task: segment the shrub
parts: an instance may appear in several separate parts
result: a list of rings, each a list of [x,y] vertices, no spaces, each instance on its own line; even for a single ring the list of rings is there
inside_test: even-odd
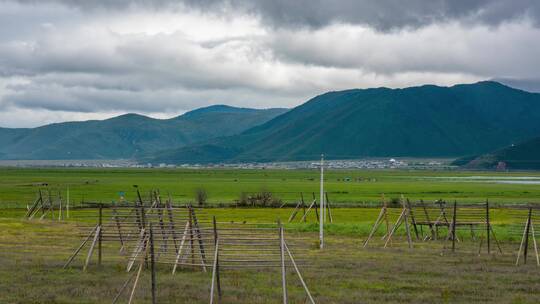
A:
[[[197,204],[201,207],[205,205],[207,201],[208,197],[207,192],[204,188],[200,187],[195,190],[195,200]]]

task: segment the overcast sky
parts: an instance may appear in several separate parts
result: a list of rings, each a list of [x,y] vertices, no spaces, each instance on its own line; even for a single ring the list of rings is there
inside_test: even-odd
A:
[[[214,104],[261,108],[295,106],[318,94],[331,90],[385,86],[398,87],[426,84],[451,85],[489,79],[505,79],[509,83],[531,90],[540,90],[540,0],[389,0],[385,1],[359,0],[234,0],[224,1],[202,0],[181,1],[105,0],[54,0],[0,1],[0,127],[30,127],[58,121],[104,118],[128,112],[134,112],[162,118],[172,117],[194,108]]]

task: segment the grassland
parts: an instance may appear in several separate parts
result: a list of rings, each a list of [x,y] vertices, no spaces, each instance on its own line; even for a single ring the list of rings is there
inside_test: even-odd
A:
[[[539,269],[530,265],[514,267],[516,241],[498,233],[505,254],[477,255],[477,244],[463,237],[456,253],[450,252],[446,242],[416,242],[413,249],[408,249],[401,232],[390,248],[383,249],[380,239],[376,238],[367,249],[361,245],[378,210],[374,208],[341,208],[335,210],[335,224],[328,225],[327,246],[323,251],[316,249],[316,224],[312,219],[310,223],[287,225],[291,235],[312,239],[312,246],[297,258],[309,261],[302,271],[318,303],[536,303],[540,301],[537,279]],[[74,236],[78,223],[97,210],[76,210],[69,221],[62,222],[21,220],[21,210],[9,210],[0,221],[0,228],[3,232],[0,238],[0,303],[106,303],[111,301],[129,275],[125,271],[125,262],[112,256],[112,251],[105,250],[103,266],[97,266],[94,259],[88,272],[81,272],[82,257],[77,260],[73,268],[63,270],[62,265],[81,239]],[[280,275],[277,269],[246,270],[226,270],[222,272],[223,303],[280,303]],[[210,274],[185,268],[173,276],[168,265],[160,265],[158,271],[158,303],[208,303]],[[214,208],[206,210],[211,215],[216,215],[220,220],[255,223],[287,217],[292,209],[245,209]],[[305,299],[300,284],[290,269],[287,275],[290,303],[302,303]],[[150,303],[149,272],[144,272],[136,298],[138,303]],[[510,219],[501,214],[493,214],[499,225],[510,223]]]
[[[297,258],[309,261],[308,266],[302,268],[303,274],[318,303],[540,303],[540,292],[537,279],[539,271],[531,257],[528,265],[514,266],[523,219],[510,216],[504,209],[493,209],[491,215],[497,237],[502,243],[503,253],[478,254],[478,242],[471,240],[466,229],[457,233],[460,239],[455,253],[449,252],[448,242],[415,242],[413,250],[407,248],[403,230],[399,230],[391,248],[383,249],[379,233],[367,249],[361,247],[379,211],[379,208],[352,208],[365,202],[378,202],[382,192],[388,197],[396,197],[402,193],[413,199],[457,199],[461,202],[481,202],[488,198],[493,202],[505,203],[538,201],[540,186],[532,184],[499,184],[491,181],[465,180],[456,177],[479,176],[527,176],[540,177],[538,173],[448,172],[408,171],[335,171],[326,174],[326,184],[331,198],[339,208],[333,209],[334,223],[327,225],[326,249],[316,250],[318,225],[312,214],[306,223],[297,222],[285,225],[291,235],[308,239],[308,250]],[[69,220],[60,222],[47,219],[30,221],[22,219],[25,211],[22,207],[34,199],[36,190],[46,183],[53,188],[64,189],[69,186],[72,201],[88,200],[107,202],[118,198],[118,192],[125,191],[128,199],[133,199],[133,184],[145,189],[156,187],[172,193],[176,202],[192,201],[196,187],[204,187],[208,192],[210,204],[229,203],[238,198],[241,192],[270,191],[287,201],[296,201],[299,192],[318,192],[318,172],[306,170],[198,170],[0,169],[0,213],[0,303],[110,303],[128,276],[124,260],[113,257],[112,252],[105,250],[103,266],[99,267],[93,261],[88,272],[81,272],[83,258],[79,258],[71,269],[62,270],[62,265],[81,240],[77,233],[77,225],[94,220],[95,209],[74,209]],[[275,269],[260,269],[251,271],[227,270],[221,275],[224,294],[223,303],[279,303],[281,292],[279,271]],[[158,271],[158,303],[208,303],[210,274],[185,268],[173,276],[166,265],[160,265]],[[292,208],[208,208],[205,212],[221,221],[254,223],[273,222],[279,219],[285,221],[292,212]],[[300,284],[290,269],[288,275],[290,303],[301,303],[305,300]],[[144,272],[136,298],[138,303],[150,303],[149,274]],[[398,213],[392,213],[392,222]]]
[[[0,168],[0,207],[25,206],[35,199],[37,189],[42,188],[47,185],[51,188],[61,190],[64,197],[69,186],[71,202],[79,202],[83,200],[108,202],[119,199],[119,192],[125,192],[127,200],[134,199],[133,185],[138,185],[143,191],[158,187],[163,193],[170,192],[176,202],[192,202],[196,188],[204,188],[208,195],[209,204],[232,203],[239,198],[242,192],[251,193],[269,191],[285,201],[292,202],[298,200],[300,191],[307,195],[319,190],[319,173],[315,170],[252,170],[206,169],[195,170],[181,169],[24,169]],[[391,199],[403,194],[413,200],[423,199],[428,200],[444,199],[462,202],[481,202],[487,199],[496,203],[531,202],[540,202],[540,187],[536,184],[509,184],[497,183],[492,180],[465,179],[470,176],[507,178],[512,177],[540,177],[540,173],[524,172],[500,173],[486,172],[378,170],[374,171],[356,170],[335,170],[326,172],[325,185],[331,200],[337,204],[354,205],[380,201],[381,192]]]

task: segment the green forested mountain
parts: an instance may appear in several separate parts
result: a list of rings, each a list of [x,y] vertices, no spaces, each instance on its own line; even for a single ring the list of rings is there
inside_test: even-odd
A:
[[[104,120],[58,123],[35,128],[19,129],[0,128],[0,159],[102,159],[131,158],[140,154],[154,152],[159,150],[176,148],[214,138],[236,134],[256,125],[263,123],[276,116],[285,112],[285,109],[272,109],[262,110],[230,107],[230,106],[217,105],[195,110],[174,118],[161,120],[135,114],[128,114]]]
[[[463,167],[474,169],[494,169],[525,170],[540,170],[540,137],[536,137],[536,138],[502,148],[489,153],[474,157],[468,157],[457,160],[454,164],[465,166]]]
[[[536,136],[540,134],[540,94],[514,89],[492,81],[443,87],[429,85],[399,89],[378,88],[370,89],[357,89],[325,93],[261,125],[252,128],[238,135],[213,140],[183,148],[159,152],[146,160],[156,162],[179,163],[183,162],[248,161],[295,160],[316,159],[323,153],[329,158],[352,158],[378,156],[447,157],[480,154]]]

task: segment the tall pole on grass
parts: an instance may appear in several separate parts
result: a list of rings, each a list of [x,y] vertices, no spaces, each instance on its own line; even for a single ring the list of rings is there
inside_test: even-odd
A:
[[[67,188],[67,194],[66,209],[66,216],[69,220],[69,199],[70,201],[69,193],[69,185]]]
[[[324,156],[325,155],[321,154],[320,173],[320,221],[319,219],[320,227],[320,249],[324,249],[324,231],[325,209],[324,187]]]

